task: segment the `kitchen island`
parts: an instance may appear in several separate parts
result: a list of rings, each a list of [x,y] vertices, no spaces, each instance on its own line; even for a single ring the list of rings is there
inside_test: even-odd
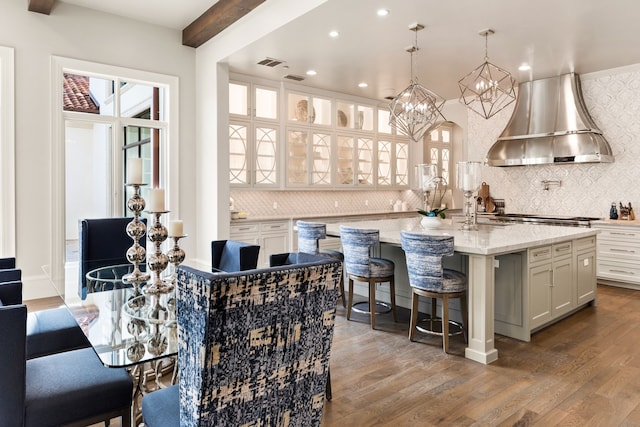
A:
[[[429,234],[452,235],[459,269],[467,273],[469,286],[468,346],[464,352],[467,358],[486,364],[496,361],[499,356],[494,344],[494,332],[529,341],[530,333],[570,314],[595,300],[595,248],[597,229],[520,224],[508,225],[479,224],[476,230],[462,232],[460,223],[444,220],[442,228],[425,230],[420,226],[420,217],[399,219],[347,222],[327,224],[327,235],[339,236],[339,225],[380,230],[380,256],[392,259],[396,264],[396,295],[399,305],[409,307],[410,290],[400,235],[400,230],[421,231]]]

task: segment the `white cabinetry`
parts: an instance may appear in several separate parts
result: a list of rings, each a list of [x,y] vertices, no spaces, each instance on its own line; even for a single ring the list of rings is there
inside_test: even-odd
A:
[[[264,267],[268,266],[269,260],[269,255],[277,253],[284,253],[289,251],[290,234],[289,227],[289,220],[285,221],[274,221],[256,222],[241,224],[233,224],[230,228],[230,239],[260,245],[260,249],[258,261],[258,267]]]
[[[597,238],[597,278],[604,283],[617,286],[640,289],[640,227],[636,225],[622,225],[617,222],[612,224],[604,223],[593,224],[593,227],[601,230]]]

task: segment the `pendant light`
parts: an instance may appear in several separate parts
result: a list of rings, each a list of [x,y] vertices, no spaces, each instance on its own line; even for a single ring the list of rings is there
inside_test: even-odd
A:
[[[487,119],[491,117],[516,100],[515,88],[516,82],[510,73],[495,65],[489,62],[488,55],[488,36],[496,32],[491,29],[486,29],[477,33],[485,38],[485,62],[460,80],[458,83],[461,91],[460,102],[466,105],[470,109]]]
[[[408,137],[415,142],[421,142],[424,135],[429,131],[434,129],[446,120],[442,114],[441,109],[446,100],[418,83],[418,78],[414,74],[414,55],[419,49],[417,45],[417,32],[425,28],[423,25],[416,23],[409,26],[409,29],[415,33],[415,45],[405,49],[411,54],[411,76],[410,85],[396,96],[389,104],[390,114],[389,124]]]

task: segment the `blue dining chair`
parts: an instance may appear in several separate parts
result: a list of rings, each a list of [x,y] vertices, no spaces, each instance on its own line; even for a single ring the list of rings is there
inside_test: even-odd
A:
[[[235,240],[217,240],[211,242],[212,271],[234,272],[255,269],[258,261],[260,246]]]
[[[344,226],[340,226],[340,234],[345,262],[345,267],[349,283],[347,310],[347,319],[350,320],[352,310],[370,314],[371,329],[375,329],[375,315],[392,311],[393,320],[397,321],[396,314],[395,291],[395,264],[391,260],[372,256],[373,251],[379,244],[379,229],[363,229]],[[369,287],[368,298],[368,310],[360,309],[353,304],[353,291],[354,281],[367,282]],[[389,282],[390,292],[390,304],[376,300],[376,284]],[[380,312],[376,307],[381,307]]]
[[[429,235],[417,232],[403,231],[401,233],[401,244],[405,254],[410,285],[412,290],[412,302],[409,338],[413,342],[416,330],[442,336],[444,353],[448,353],[450,330],[450,323],[460,328],[460,332],[465,336],[467,312],[466,300],[467,294],[467,278],[463,273],[453,270],[443,268],[442,257],[454,255],[454,238],[450,236]],[[431,316],[428,320],[430,328],[418,327],[419,296],[431,298]],[[450,298],[460,298],[463,324],[459,324],[450,320],[448,303]],[[438,320],[436,315],[437,299],[442,299],[442,318]],[[440,331],[435,328],[436,324],[441,324]]]
[[[344,254],[339,251],[327,249],[319,249],[319,239],[326,239],[326,224],[314,222],[298,221],[296,223],[298,238],[298,252],[326,256],[337,259],[344,263]],[[339,287],[343,307],[346,307],[344,283],[344,278],[342,278],[340,282]]]

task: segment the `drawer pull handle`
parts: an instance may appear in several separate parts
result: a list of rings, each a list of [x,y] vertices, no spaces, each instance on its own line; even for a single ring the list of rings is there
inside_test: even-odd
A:
[[[252,228],[250,227],[241,227],[243,228],[238,228],[239,231],[244,231],[249,230]]]
[[[534,255],[536,257],[549,254],[549,250],[544,250],[546,251],[535,252]]]
[[[629,271],[620,270],[614,269],[609,270],[612,272],[619,273],[623,274],[634,275],[634,273]]]
[[[570,246],[563,246],[565,247],[556,248],[556,252],[558,252],[570,250]]]
[[[623,249],[611,248],[610,251],[613,252],[618,252],[631,253],[635,253],[635,250],[629,250]]]
[[[611,232],[609,233],[615,235],[630,236],[634,236],[637,234],[633,233],[629,233],[617,232]]]

